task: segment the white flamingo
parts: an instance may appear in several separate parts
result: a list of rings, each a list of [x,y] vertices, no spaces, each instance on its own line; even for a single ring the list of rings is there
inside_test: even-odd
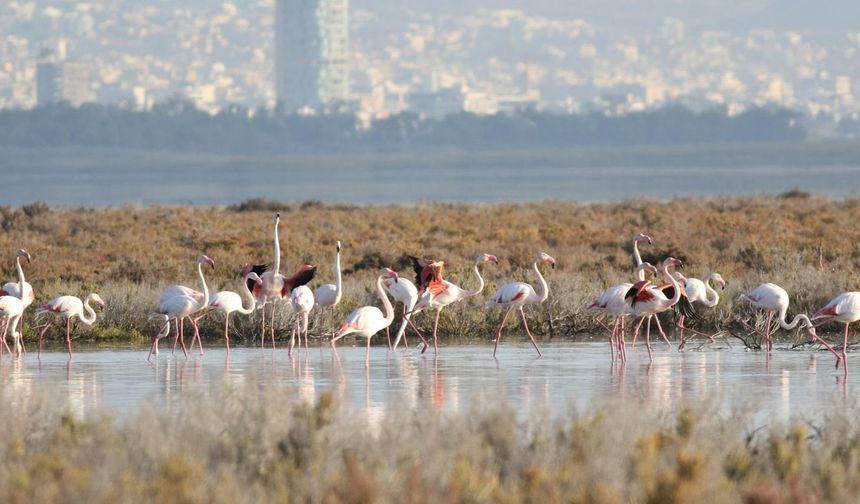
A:
[[[807,328],[813,328],[813,324],[805,314],[796,315],[789,324],[786,320],[790,299],[788,293],[781,287],[772,283],[763,283],[750,292],[742,294],[738,298],[748,301],[757,308],[767,312],[768,316],[764,334],[743,321],[740,322],[750,330],[763,338],[767,352],[772,351],[772,330],[771,325],[774,314],[777,314],[779,326],[787,330],[792,330],[801,322],[805,323]],[[819,318],[823,316],[820,309],[813,318]],[[821,340],[810,330],[810,335],[815,339]]]
[[[301,348],[301,339],[304,334],[305,348],[308,349],[308,324],[309,314],[313,308],[315,300],[313,292],[307,286],[303,285],[295,288],[290,295],[290,304],[293,310],[295,322],[290,341],[290,346],[288,355],[291,355],[295,342],[295,338],[298,333],[299,345]]]
[[[617,316],[617,313],[611,313],[606,309],[610,305],[616,306],[623,305],[627,305],[624,296],[629,288],[621,291],[620,286],[625,284],[619,284],[606,289],[588,308],[600,312],[595,316],[594,320],[610,333],[610,341],[616,332],[615,327],[611,328],[602,322],[603,316],[607,314]],[[637,233],[634,237],[632,246],[634,261],[636,266],[634,272],[636,281],[640,281],[645,279],[645,270],[641,269],[643,262],[639,250],[639,243],[653,244],[651,237],[642,233]],[[622,321],[622,332],[623,330],[623,319]]]
[[[408,349],[408,343],[405,337],[405,332],[407,324],[410,326],[424,344],[423,353],[429,346],[428,344],[416,327],[411,323],[411,317],[415,306],[419,299],[418,291],[415,285],[407,279],[399,276],[396,280],[392,278],[386,278],[384,281],[384,286],[386,290],[396,302],[402,303],[403,307],[402,312],[402,321],[400,326],[397,331],[393,345],[393,349],[396,349],[402,336]]]
[[[626,350],[624,346],[624,326],[627,316],[632,314],[630,310],[631,302],[624,297],[634,284],[625,282],[607,288],[588,308],[599,310],[603,313],[614,317],[614,322],[610,332],[611,357],[614,361],[616,346],[618,351],[618,356],[622,361],[626,361]],[[655,275],[658,270],[648,262],[643,262],[637,266],[634,274],[638,281],[645,281],[645,276],[639,273],[647,271]]]
[[[158,341],[169,334],[169,320],[175,320],[176,334],[174,342],[174,349],[178,339],[181,343],[183,352],[187,358],[187,351],[184,339],[184,332],[182,320],[207,307],[210,295],[202,270],[202,264],[208,264],[214,269],[215,265],[214,260],[204,254],[197,257],[197,270],[202,289],[202,296],[198,296],[194,290],[184,286],[177,285],[168,287],[160,297],[158,306],[153,316],[164,320],[165,324],[163,328],[153,339],[148,360],[151,358],[152,354],[158,354]],[[196,324],[192,318],[192,324],[195,330],[195,334],[199,335]],[[174,294],[165,296],[165,292]]]
[[[331,341],[331,345],[336,356],[336,342],[345,336],[351,334],[367,338],[366,364],[369,360],[370,338],[381,330],[388,329],[394,318],[393,308],[383,288],[383,283],[386,278],[398,279],[398,274],[389,268],[383,268],[379,273],[376,283],[377,292],[383,304],[384,312],[373,306],[366,306],[355,309],[340,327]],[[389,332],[388,344],[390,349],[391,344]]]
[[[91,326],[96,320],[96,313],[90,305],[91,302],[95,303],[104,308],[105,303],[97,293],[90,293],[83,301],[78,297],[67,295],[57,297],[46,303],[36,310],[36,315],[48,314],[56,316],[49,322],[48,322],[39,334],[38,341],[39,348],[38,355],[41,354],[44,336],[58,316],[66,319],[66,342],[70,360],[72,357],[72,349],[70,333],[71,319],[77,316],[82,323]]]
[[[670,256],[661,263],[662,273],[670,285],[661,287],[655,287],[647,280],[637,281],[624,297],[632,299],[630,310],[634,317],[640,319],[635,331],[637,335],[643,322],[647,319],[646,338],[646,346],[648,350],[649,359],[653,359],[651,351],[650,336],[651,319],[657,314],[666,311],[676,304],[681,298],[681,287],[675,278],[668,271],[668,267],[678,267],[682,265],[681,261]],[[666,294],[667,287],[671,287],[671,298]],[[661,333],[668,344],[668,340],[660,327]]]
[[[528,327],[522,306],[529,304],[542,304],[549,296],[549,287],[539,269],[539,264],[543,262],[549,263],[551,267],[555,267],[556,259],[541,251],[533,264],[533,269],[541,287],[541,291],[539,295],[530,284],[519,282],[515,282],[507,284],[498,289],[494,296],[486,302],[486,307],[507,307],[508,309],[499,327],[495,342],[493,356],[495,356],[505,323],[512,310],[519,309],[525,331],[539,356],[543,356]]]
[[[0,296],[0,319],[4,319],[4,325],[2,335],[2,346],[11,353],[6,339],[8,331],[11,326],[16,355],[20,355],[23,347],[21,340],[21,334],[17,329],[18,323],[23,315],[25,308],[25,300],[18,296],[8,295]],[[30,262],[30,255],[26,250],[21,249],[16,252],[16,266],[18,277],[17,293],[26,293],[24,273],[20,261],[23,258]],[[0,355],[2,355],[2,348],[0,348]]]
[[[717,305],[720,300],[719,294],[710,284],[719,285],[723,291],[727,284],[719,273],[713,272],[703,281],[697,278],[685,277],[681,272],[675,271],[674,276],[683,287],[684,292],[690,304],[698,302],[706,307],[711,308]],[[715,341],[713,336],[685,326],[686,315],[682,312],[679,315],[676,325],[680,332],[681,345],[683,345],[684,339],[684,331],[688,330],[694,333],[708,338],[711,343]]]
[[[820,309],[815,312],[812,319],[824,319],[825,322],[836,321],[844,323],[844,332],[841,359],[844,364],[845,372],[847,376],[847,354],[849,330],[850,324],[860,319],[860,292],[853,291],[843,293],[834,298]],[[835,354],[836,352],[819,338],[818,340],[823,343]],[[837,355],[836,367],[838,367],[840,362],[840,356]],[[811,333],[815,338],[814,329]]]
[[[4,296],[8,295],[22,299],[24,311],[32,304],[35,299],[34,291],[32,285],[24,279],[22,291],[20,282],[8,282],[0,288],[0,296]],[[30,256],[25,249],[20,249],[16,255],[16,268],[20,271],[20,275],[23,279],[23,270],[20,266],[20,259],[26,258],[28,263],[30,262]],[[15,341],[17,346],[19,339],[23,349],[23,313],[19,320],[18,329],[18,337]]]
[[[223,313],[225,318],[224,323],[224,333],[227,353],[231,352],[230,351],[229,326],[230,316],[233,312],[245,315],[250,315],[255,309],[256,300],[249,289],[247,284],[259,285],[262,281],[256,272],[251,271],[251,265],[247,264],[242,269],[243,280],[241,287],[241,295],[231,291],[220,291],[211,295],[209,301],[208,306],[211,310]],[[195,323],[212,312],[207,311],[195,319]],[[248,302],[248,307],[244,307],[244,301]],[[192,351],[194,342],[192,341]]]
[[[335,284],[324,284],[318,287],[314,294],[315,303],[323,307],[334,307],[340,302],[342,295],[342,277],[340,260],[341,242],[337,240],[336,245],[335,278]]]

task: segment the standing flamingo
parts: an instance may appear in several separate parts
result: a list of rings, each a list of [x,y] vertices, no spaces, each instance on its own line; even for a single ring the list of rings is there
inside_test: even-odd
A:
[[[158,306],[153,315],[166,321],[165,328],[154,337],[150,351],[149,359],[153,353],[158,354],[158,341],[169,334],[169,320],[175,320],[176,332],[174,343],[175,348],[176,340],[180,340],[183,352],[187,358],[187,351],[184,339],[184,331],[182,320],[207,307],[210,296],[207,284],[203,275],[202,264],[207,263],[214,269],[215,265],[214,260],[204,254],[197,257],[198,276],[202,287],[202,296],[198,295],[198,291],[179,285],[174,285],[165,289],[160,297]],[[195,322],[192,318],[192,324],[195,330],[195,334],[200,335]]]
[[[549,263],[551,267],[555,267],[556,259],[541,251],[532,266],[541,288],[541,293],[537,294],[531,285],[521,282],[513,282],[505,285],[498,289],[494,296],[486,302],[486,307],[502,306],[508,309],[499,327],[495,342],[493,357],[495,356],[505,322],[510,314],[515,308],[519,310],[525,331],[539,356],[543,356],[528,327],[523,308],[526,304],[541,304],[548,298],[549,288],[539,269],[539,263],[544,262]]]
[[[90,326],[96,321],[96,313],[90,305],[91,302],[95,303],[104,308],[105,304],[97,293],[90,293],[83,301],[77,297],[68,295],[55,298],[42,306],[36,310],[36,315],[49,314],[62,317],[66,319],[66,342],[70,360],[72,357],[72,349],[70,333],[70,326],[72,317],[78,317],[81,322]],[[56,319],[55,318],[48,322],[40,333],[38,339],[39,349],[38,354],[40,355],[45,334]]]
[[[384,286],[386,290],[396,302],[399,302],[403,304],[402,315],[403,319],[394,339],[393,349],[396,349],[402,336],[404,341],[408,349],[408,343],[405,337],[405,332],[407,324],[410,326],[424,344],[423,353],[429,346],[428,344],[416,327],[411,323],[411,317],[415,306],[419,299],[417,288],[412,282],[405,278],[400,277],[396,279],[388,278],[384,279]]]
[[[12,351],[9,348],[6,337],[8,331],[11,325],[15,349],[15,354],[20,355],[22,349],[21,336],[17,329],[19,321],[23,315],[26,306],[25,301],[20,296],[6,295],[0,296],[0,318],[5,320],[2,335],[2,344],[11,355]],[[25,258],[29,264],[30,256],[26,250],[21,249],[16,252],[16,267],[18,275],[18,282],[17,293],[26,293],[23,269],[20,262],[20,258]],[[2,355],[2,348],[0,348],[0,355]]]
[[[301,285],[292,290],[289,300],[294,313],[295,323],[291,336],[288,355],[292,355],[296,334],[298,334],[299,340],[299,346],[301,347],[302,334],[304,334],[305,348],[308,349],[308,324],[309,314],[314,306],[315,298],[313,293],[306,285]]]
[[[342,277],[340,260],[341,242],[337,240],[336,245],[335,278],[335,284],[324,284],[317,288],[314,294],[315,303],[323,307],[328,307],[333,308],[340,302],[342,295]]]
[[[847,355],[849,328],[850,324],[860,319],[860,292],[853,291],[843,293],[834,298],[823,307],[815,312],[812,319],[825,319],[825,323],[833,320],[844,323],[844,333],[841,357],[846,375],[848,370],[847,359]],[[839,355],[837,355],[836,367],[838,368],[840,360]]]
[[[624,297],[634,284],[625,282],[609,287],[588,308],[600,310],[604,313],[614,317],[614,323],[610,331],[610,342],[612,359],[614,360],[616,347],[618,351],[618,356],[622,361],[626,361],[626,350],[624,346],[624,325],[626,317],[631,314],[631,302]],[[644,271],[656,274],[658,270],[648,262],[643,262],[635,269],[635,278],[639,281],[645,281]]]
[[[441,267],[439,265],[438,280],[430,281],[427,285],[427,293],[418,302],[413,309],[413,313],[428,308],[436,309],[433,333],[434,351],[438,353],[437,331],[441,312],[445,307],[462,300],[480,294],[483,290],[485,284],[478,267],[480,262],[492,262],[497,264],[498,260],[495,255],[484,253],[474,256],[473,273],[478,283],[474,290],[465,290],[450,282],[441,278]]]
[[[35,299],[34,291],[31,284],[24,279],[22,291],[19,282],[8,282],[0,288],[0,296],[5,296],[7,295],[16,297],[22,300],[25,312]],[[25,249],[20,249],[16,255],[16,266],[20,271],[21,278],[23,275],[23,269],[20,268],[20,258],[26,258],[28,263],[30,262],[30,256]],[[18,338],[23,345],[23,313],[20,318],[18,331],[19,336],[15,343],[18,344]]]
[[[629,288],[622,291],[619,284],[608,289],[596,300],[588,307],[599,312],[593,319],[610,333],[610,340],[612,340],[612,335],[615,331],[604,324],[602,320],[604,315],[607,314],[607,306],[611,303],[626,305],[624,296]],[[634,260],[636,266],[634,271],[636,280],[640,281],[645,279],[645,270],[641,269],[643,263],[638,247],[639,243],[653,244],[651,237],[642,233],[638,233],[634,236],[632,248]]]
[[[377,292],[383,304],[384,312],[373,306],[366,306],[355,309],[340,327],[331,341],[332,350],[336,353],[336,342],[348,334],[354,334],[358,336],[367,338],[366,363],[369,363],[369,356],[370,340],[372,336],[382,329],[388,329],[394,318],[393,308],[383,288],[383,281],[387,278],[398,279],[398,274],[389,268],[383,268],[379,273],[376,283]],[[388,341],[391,346],[389,333]]]
[[[316,267],[307,264],[302,266],[290,277],[285,277],[279,273],[280,265],[280,250],[278,228],[280,217],[279,211],[275,216],[273,239],[274,251],[274,260],[271,268],[260,275],[263,284],[253,287],[254,296],[257,300],[257,306],[262,309],[262,323],[261,346],[264,346],[265,336],[265,304],[272,303],[272,316],[270,322],[270,327],[272,347],[274,349],[275,318],[278,301],[288,298],[294,288],[310,283],[315,275]]]
[[[250,315],[255,309],[255,305],[256,301],[248,287],[249,282],[253,285],[259,285],[262,281],[257,273],[253,272],[251,264],[245,264],[242,270],[243,279],[241,289],[241,295],[231,291],[220,291],[211,295],[209,300],[208,307],[215,311],[223,313],[225,318],[224,325],[226,348],[228,354],[230,351],[229,328],[230,315],[235,312],[245,315]],[[207,311],[193,320],[197,322],[211,312]],[[243,298],[248,301],[249,307],[245,309]]]
[[[778,314],[778,323],[783,329],[790,330],[795,328],[802,320],[809,329],[813,326],[808,317],[804,314],[796,315],[790,324],[785,320],[790,299],[788,293],[781,287],[772,283],[763,283],[749,293],[741,294],[739,298],[748,301],[754,306],[765,311],[768,315],[765,332],[762,333],[749,325],[745,321],[741,321],[748,329],[762,337],[766,344],[767,353],[772,350],[771,323],[774,314]]]
[[[709,308],[716,306],[720,300],[719,293],[710,285],[712,282],[719,285],[723,291],[727,284],[719,273],[713,272],[703,281],[699,279],[690,277],[685,277],[681,272],[675,271],[674,275],[678,281],[683,287],[687,300],[690,304],[698,302]],[[707,337],[712,342],[716,341],[713,336],[685,326],[684,323],[686,315],[682,310],[678,318],[676,325],[680,332],[681,346],[684,344],[684,331],[688,330],[696,334]]]
[[[636,328],[636,335],[643,322],[647,317],[646,342],[649,358],[653,360],[651,351],[650,336],[651,318],[657,314],[672,308],[681,298],[681,288],[674,277],[668,272],[668,268],[674,266],[680,267],[682,262],[670,256],[662,262],[662,272],[673,290],[670,298],[664,289],[651,286],[650,281],[642,280],[633,285],[624,298],[632,298],[631,311],[635,317],[640,320]],[[666,338],[661,327],[661,334]]]

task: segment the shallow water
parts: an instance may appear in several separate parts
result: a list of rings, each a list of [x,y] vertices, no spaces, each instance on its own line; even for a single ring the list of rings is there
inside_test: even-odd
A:
[[[726,412],[742,407],[753,411],[757,420],[794,418],[853,404],[853,397],[860,388],[860,374],[853,372],[845,379],[842,370],[835,370],[831,353],[776,349],[769,360],[764,354],[726,346],[681,352],[656,343],[653,363],[649,363],[644,346],[629,350],[629,362],[624,366],[610,364],[608,343],[543,343],[544,356],[538,359],[531,345],[509,341],[502,344],[494,360],[491,346],[483,344],[441,347],[438,359],[411,348],[389,353],[386,347],[372,347],[367,367],[364,346],[340,346],[337,360],[327,346],[297,351],[291,359],[285,349],[234,348],[228,357],[224,349],[209,346],[204,355],[172,355],[168,350],[147,363],[147,349],[80,349],[71,362],[63,352],[44,352],[40,360],[32,353],[14,361],[6,354],[0,364],[0,384],[4,392],[24,397],[45,388],[66,397],[71,408],[81,416],[107,408],[124,415],[145,401],[168,408],[181,403],[184,397],[210,393],[224,387],[266,383],[279,391],[279,400],[312,400],[325,391],[333,391],[345,404],[374,413],[390,405],[410,407],[426,405],[448,412],[466,409],[478,398],[485,400],[505,399],[519,412],[548,409],[556,415],[602,402],[647,400],[668,407],[684,401],[710,401]]]

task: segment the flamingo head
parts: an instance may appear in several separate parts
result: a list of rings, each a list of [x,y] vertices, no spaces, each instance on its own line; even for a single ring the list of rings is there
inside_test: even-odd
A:
[[[341,243],[342,242],[338,241],[336,243],[336,251],[339,253],[341,250]]]
[[[96,293],[92,293],[86,298],[91,302],[93,302],[99,305],[103,308],[105,307],[105,303],[103,299]]]
[[[17,259],[18,258],[22,258],[26,260],[29,264],[31,261],[31,257],[29,253],[24,249],[19,249],[16,254]]]
[[[678,268],[682,268],[682,261],[673,257],[668,257],[662,263],[664,267],[669,267],[674,266]]]
[[[475,258],[476,262],[493,262],[494,264],[498,264],[498,259],[495,255],[484,253],[479,253]]]
[[[247,263],[242,266],[240,273],[240,277],[245,277],[250,273],[252,272],[252,265],[249,263]]]
[[[723,291],[726,287],[727,283],[719,273],[713,273],[710,277],[713,282],[720,285]]]
[[[262,285],[262,280],[258,274],[254,272],[250,271],[249,271],[243,276],[247,280],[253,280],[257,286]]]
[[[538,261],[549,263],[552,268],[554,268],[556,263],[556,259],[549,255],[544,252],[540,252],[537,257]]]
[[[274,217],[276,222],[278,222],[280,218],[280,212],[275,212],[275,213]]]
[[[809,333],[810,338],[815,339],[817,338],[817,333],[815,328],[813,324],[808,324],[806,327],[808,335]]]
[[[210,257],[206,255],[199,255],[197,259],[197,264],[201,264],[205,263],[210,265],[213,269],[215,268],[215,264],[214,260]]]
[[[658,271],[656,267],[652,264],[646,261],[642,263],[638,268],[637,266],[637,270],[643,270],[649,272],[653,274],[657,274]]]
[[[676,270],[673,274],[673,277],[680,283],[685,284],[687,280],[687,277],[680,272]]]
[[[380,276],[387,279],[393,279],[397,284],[399,276],[397,272],[387,267],[383,267],[379,272]]]
[[[649,236],[642,233],[637,233],[634,237],[634,241],[638,243],[642,243],[646,242],[649,244],[653,244],[652,238]]]

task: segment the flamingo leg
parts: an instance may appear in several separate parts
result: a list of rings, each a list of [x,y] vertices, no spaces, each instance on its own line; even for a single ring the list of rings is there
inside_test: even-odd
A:
[[[158,342],[161,337],[165,337],[169,335],[170,326],[170,322],[171,321],[167,320],[164,327],[157,334],[153,336],[153,339],[148,358],[147,360],[150,361],[152,354],[158,354]],[[161,333],[165,333],[162,335]]]
[[[263,305],[263,306],[260,311],[261,311],[261,349],[265,347],[265,322],[266,318],[265,314],[266,312],[265,305]]]
[[[4,326],[2,336],[2,344],[6,349],[9,353],[11,355],[13,353],[8,345],[6,337],[7,337],[7,333],[9,324],[9,319],[7,318],[4,322]]]
[[[680,341],[679,348],[684,346],[685,340],[685,329],[684,324],[685,316],[684,313],[680,314],[676,323],[676,329],[678,330],[679,334]]]
[[[844,372],[847,377],[848,370],[847,353],[850,322],[845,322],[844,337],[843,339],[842,356]]]
[[[54,322],[54,318],[52,320],[48,322],[39,334],[38,343],[38,354],[37,354],[40,358],[44,337],[44,336]]]
[[[177,348],[178,342],[180,335],[180,325],[182,322],[182,317],[175,319],[176,327],[176,331],[174,339],[173,348],[172,353],[175,354]]]
[[[617,316],[616,318],[611,331],[609,341],[611,353],[611,360],[613,363],[616,359],[615,351],[616,349],[616,335],[619,323],[619,319]],[[602,320],[600,323],[602,324]]]
[[[766,342],[766,335],[757,329],[748,324],[747,322],[743,320],[739,320],[740,323],[745,326],[746,329],[751,332],[757,334],[761,339],[762,337],[762,342]]]
[[[438,347],[437,336],[438,324],[441,312],[441,308],[437,310],[437,313],[435,318],[433,335],[434,347],[434,353],[438,354]]]
[[[602,317],[603,316],[594,316],[594,321],[602,327],[608,332],[611,334],[615,329],[608,326],[603,322]]]
[[[625,331],[625,321],[626,317],[623,315],[620,317],[621,321],[620,326],[620,332],[616,335],[616,339],[618,346],[618,351],[622,362],[626,362],[626,351],[624,339]]]
[[[196,319],[192,318],[191,320],[194,331],[194,338],[192,338],[192,350],[193,348],[193,343],[196,338],[199,345],[199,354],[203,356],[204,352],[202,342],[199,331],[198,321],[202,316]]]
[[[655,314],[653,317],[655,321],[660,334],[668,346],[671,348],[671,344],[662,328],[661,324],[659,320],[659,317]]]
[[[66,318],[66,330],[67,328],[66,335],[66,341],[70,360],[72,357],[72,349],[71,344],[70,331],[71,317]]]
[[[224,325],[225,331],[226,350],[229,355],[230,350],[229,329],[229,320],[230,314],[226,312],[225,317],[225,327]]]
[[[637,340],[640,329],[645,319],[644,315],[643,317],[640,317],[638,324],[637,324],[633,334],[631,345],[635,348],[636,340]]]
[[[771,330],[771,325],[774,312],[770,311],[768,315],[766,330],[767,350],[769,353],[772,349]]]
[[[370,335],[367,339],[366,352],[366,359],[365,361],[366,367],[369,363],[369,355],[371,338]]]
[[[179,326],[179,338],[182,350],[186,359],[188,357],[186,345],[184,339],[184,323],[180,323]]]
[[[388,342],[389,351],[393,351],[389,327],[386,327],[386,334]]]
[[[19,319],[18,323],[19,327],[19,342],[23,353],[27,353],[24,343],[24,314],[22,314]]]
[[[293,324],[290,339],[289,347],[288,352],[288,356],[292,356],[292,352],[295,345],[295,339],[299,323],[297,319]],[[299,346],[301,346],[301,336],[299,333]]]
[[[308,337],[309,333],[309,317],[307,312],[303,312],[303,318],[305,349],[309,353]]]
[[[424,353],[429,348],[429,344],[423,337],[421,333],[413,323],[411,320],[411,313],[408,315],[410,315],[407,319],[409,326],[411,327],[422,342],[424,344],[424,348],[423,348],[421,353]]]
[[[816,334],[813,334],[812,337],[813,341],[817,341],[825,346],[829,351],[835,355],[836,359],[836,368],[838,368],[840,363],[841,357],[839,353],[837,353],[835,349],[825,341]]]
[[[514,308],[515,307],[510,307],[507,311],[500,325],[498,330],[493,353],[493,357],[495,358],[497,349],[502,333],[503,328],[506,321],[509,315]]]
[[[272,302],[272,316],[270,322],[271,328],[271,339],[272,349],[275,350],[275,331],[276,309],[276,303]]]
[[[649,315],[648,320],[648,322],[646,328],[646,346],[648,353],[649,357],[649,361],[653,361],[650,342],[651,317]]]
[[[542,354],[535,340],[528,327],[525,315],[521,305],[519,309],[522,319],[523,325],[528,336],[535,349],[540,357]]]

